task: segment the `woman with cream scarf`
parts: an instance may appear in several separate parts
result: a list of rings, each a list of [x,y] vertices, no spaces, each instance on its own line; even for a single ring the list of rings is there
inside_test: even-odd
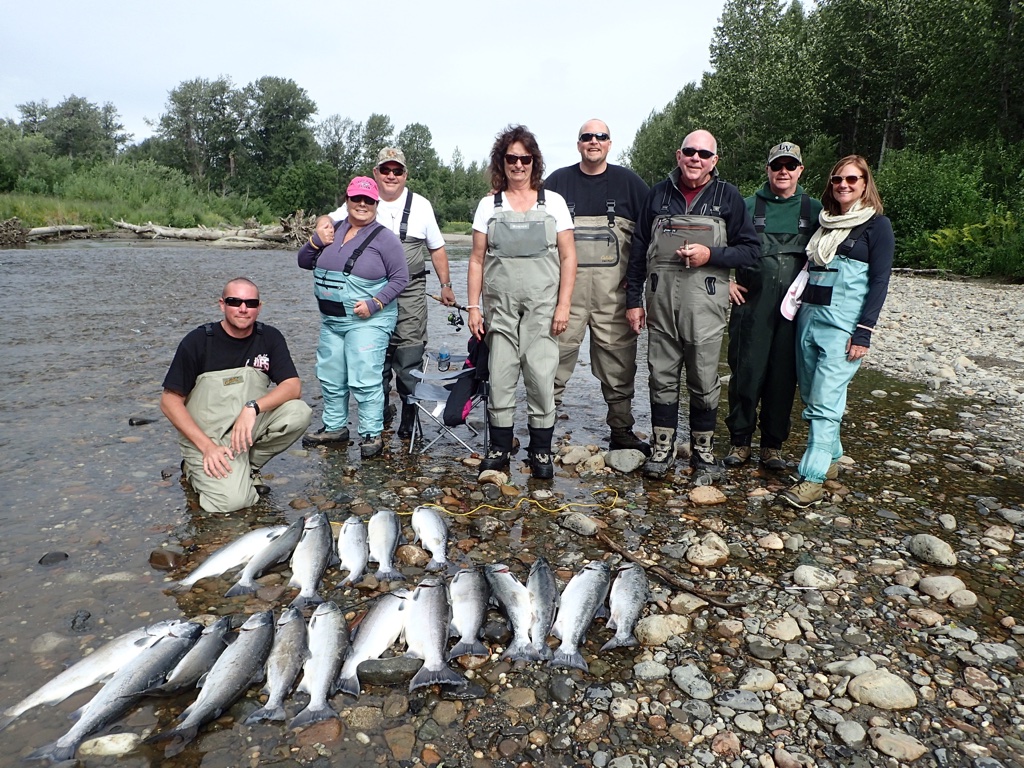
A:
[[[820,227],[807,245],[809,276],[797,317],[797,370],[800,392],[804,404],[803,417],[808,423],[808,444],[799,466],[800,481],[780,495],[789,505],[803,509],[819,503],[824,497],[823,482],[838,476],[838,460],[843,454],[839,428],[846,404],[848,386],[870,348],[871,338],[887,293],[895,245],[890,219],[882,215],[883,206],[866,159],[852,154],[838,161],[832,171],[822,198],[823,210],[819,217]]]

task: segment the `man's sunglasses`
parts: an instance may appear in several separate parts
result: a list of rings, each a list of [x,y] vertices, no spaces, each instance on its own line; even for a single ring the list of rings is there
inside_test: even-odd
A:
[[[243,305],[250,309],[256,309],[260,307],[261,301],[259,298],[245,299],[230,296],[228,297],[223,297],[222,300],[227,306],[237,308]]]
[[[595,139],[600,142],[608,141],[611,137],[608,133],[581,133],[578,140],[583,143],[588,143]]]
[[[525,155],[505,154],[504,158],[506,163],[510,165],[515,165],[517,161],[521,162],[523,166],[530,166],[534,159],[532,155]]]
[[[835,175],[830,177],[830,183],[836,187],[844,181],[850,186],[854,186],[858,180],[863,179],[864,175],[847,175],[845,176]]]
[[[706,160],[715,156],[715,153],[709,150],[703,149],[698,149],[690,147],[685,147],[681,149],[682,154],[687,157],[692,157],[697,154],[701,159]]]
[[[796,160],[774,160],[769,164],[769,168],[774,172],[780,172],[784,167],[786,171],[794,172],[801,166]]]
[[[399,178],[405,174],[405,168],[398,166],[389,166],[387,167],[380,167],[378,170],[382,176],[391,175]]]
[[[368,196],[362,195],[355,195],[348,198],[349,201],[355,204],[360,203],[370,206],[376,205],[377,201],[372,198]]]

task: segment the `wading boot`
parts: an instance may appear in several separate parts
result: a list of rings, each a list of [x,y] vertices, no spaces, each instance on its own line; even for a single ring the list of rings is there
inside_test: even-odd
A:
[[[364,435],[360,443],[360,454],[363,459],[367,459],[375,457],[379,455],[383,452],[383,442],[382,435],[378,434],[376,435]]]
[[[513,427],[501,427],[489,426],[489,447],[486,455],[479,465],[480,471],[495,470],[508,471],[512,452],[513,432]]]
[[[305,434],[302,438],[302,445],[305,447],[311,447],[319,445],[328,445],[334,443],[345,443],[349,442],[350,434],[347,426],[337,430],[327,430],[325,426],[315,432]]]
[[[383,413],[383,429],[388,430],[391,428],[394,418],[397,412],[397,408],[395,405],[386,402]],[[385,401],[387,401],[387,393],[385,396]]]
[[[403,404],[402,409],[400,425],[397,432],[399,438],[406,439],[411,439],[413,427],[417,414],[415,405]]]
[[[826,480],[837,480],[839,475],[839,467],[838,462],[832,462],[829,467],[825,475]]]
[[[641,440],[630,428],[624,427],[612,428],[609,446],[609,450],[621,450],[628,449],[639,450],[649,457],[653,453],[649,444]]]
[[[724,466],[733,468],[741,466],[747,463],[751,456],[751,447],[748,445],[732,445],[729,453],[723,460]]]
[[[642,471],[645,476],[658,479],[663,478],[673,464],[676,456],[676,430],[669,427],[656,427],[652,428],[654,433],[654,443],[650,457],[644,465]]]
[[[719,469],[713,452],[714,442],[714,433],[711,431],[691,432],[691,457],[690,462],[695,472],[713,472]]]
[[[532,478],[540,480],[550,480],[554,477],[553,459],[551,448],[553,433],[553,427],[545,428],[537,428],[529,427],[530,436],[529,457]]]
[[[802,480],[780,494],[780,498],[789,505],[799,509],[804,509],[818,504],[824,499],[824,493],[822,484],[813,482],[806,480]]]
[[[252,467],[250,471],[250,478],[254,488],[260,497],[267,495],[271,492],[271,488],[264,482],[259,468]]]
[[[770,448],[762,447],[760,451],[760,460],[761,466],[768,470],[777,471],[786,470],[787,464],[783,457],[781,448]]]

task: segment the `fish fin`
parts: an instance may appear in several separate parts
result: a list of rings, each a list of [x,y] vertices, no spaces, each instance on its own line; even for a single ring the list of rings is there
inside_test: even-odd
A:
[[[282,721],[286,720],[286,713],[282,705],[277,707],[266,707],[256,710],[244,720],[244,724],[249,725],[265,720],[274,721]]]
[[[354,674],[349,677],[343,678],[339,678],[337,681],[337,689],[341,692],[354,696],[358,698],[360,694],[360,683],[357,674]]]
[[[78,744],[60,746],[57,741],[34,751],[22,759],[29,761],[33,761],[48,760],[55,763],[73,759],[77,748]]]
[[[439,669],[430,669],[423,665],[410,682],[409,691],[411,692],[417,688],[435,684],[462,687],[468,684],[468,680],[443,664]]]
[[[471,642],[460,641],[453,648],[449,654],[448,659],[449,661],[464,655],[481,656],[486,656],[490,653],[488,648],[479,641]]]
[[[522,640],[514,640],[501,656],[501,659],[513,661],[536,661],[541,659],[540,655],[537,651],[526,639]]]
[[[172,593],[179,594],[186,593],[190,591],[192,587],[192,583],[177,582],[177,583],[170,587],[165,590]]]
[[[609,617],[605,625],[607,629],[614,631],[617,629],[617,624],[613,616],[609,616]]]
[[[244,584],[239,582],[234,585],[225,593],[224,597],[233,597],[235,596],[252,594],[258,591],[259,586],[255,584]]]
[[[305,727],[319,721],[335,718],[341,719],[337,712],[329,704],[315,709],[308,706],[295,716],[288,725],[289,730]]]
[[[439,572],[444,570],[447,568],[448,564],[447,560],[440,560],[432,559],[425,567],[425,570],[429,572]]]
[[[550,647],[543,640],[542,642],[533,644],[532,646],[541,660],[549,660],[553,657],[553,653]]]
[[[576,668],[589,673],[589,667],[580,652],[576,649],[572,653],[564,651],[561,647],[555,651],[552,659],[548,662],[548,666],[552,668],[559,667],[565,667]]]
[[[631,635],[623,639],[616,635],[603,645],[600,649],[601,652],[612,649],[622,647],[637,647],[639,644],[635,636]]]
[[[378,569],[375,574],[374,574],[378,581],[386,581],[405,580],[405,576],[395,569],[388,570],[382,569]]]
[[[292,602],[289,607],[294,607],[300,610],[304,609],[308,606],[313,606],[318,605],[324,602],[324,599],[318,594],[308,597],[299,594]]]

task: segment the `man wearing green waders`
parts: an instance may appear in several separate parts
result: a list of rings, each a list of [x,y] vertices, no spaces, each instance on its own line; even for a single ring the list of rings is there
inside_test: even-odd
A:
[[[198,495],[202,509],[212,512],[232,512],[254,504],[263,488],[258,470],[274,456],[284,451],[302,435],[311,422],[311,409],[301,398],[301,383],[281,332],[256,320],[262,306],[257,285],[241,276],[226,283],[219,304],[224,316],[220,322],[203,324],[189,333],[179,345],[163,383],[161,410],[179,432],[184,474]]]
[[[766,169],[768,180],[754,195],[744,200],[762,244],[761,257],[753,266],[736,270],[736,282],[730,286],[730,298],[733,304],[730,317],[728,359],[732,374],[728,387],[729,411],[726,422],[731,438],[731,449],[723,463],[729,467],[740,467],[750,459],[752,437],[758,421],[758,406],[760,402],[760,465],[766,469],[780,471],[787,467],[781,448],[790,435],[792,411],[797,383],[795,322],[783,316],[780,307],[787,290],[806,262],[806,247],[818,224],[822,203],[810,197],[798,183],[804,168],[800,146],[784,141],[770,150]]]

